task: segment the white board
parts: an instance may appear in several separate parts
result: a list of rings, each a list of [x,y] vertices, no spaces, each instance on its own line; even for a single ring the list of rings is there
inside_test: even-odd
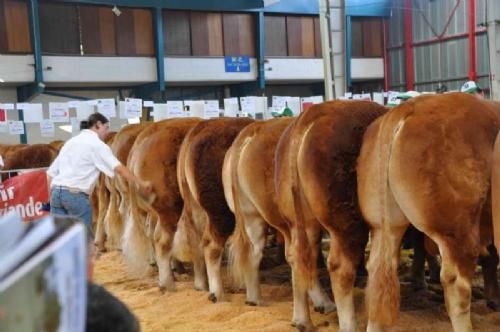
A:
[[[24,108],[23,111],[23,118],[25,123],[39,123],[44,120],[43,119],[43,111],[42,104],[37,103],[39,104],[29,104],[28,107]]]
[[[20,135],[25,133],[24,128],[24,123],[21,121],[8,121],[9,134],[12,135]]]
[[[54,137],[55,133],[55,127],[54,122],[49,119],[45,119],[40,122],[40,128],[41,136],[44,137]]]

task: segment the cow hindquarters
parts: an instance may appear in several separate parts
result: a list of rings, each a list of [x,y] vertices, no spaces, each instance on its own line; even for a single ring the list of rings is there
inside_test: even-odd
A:
[[[493,152],[492,165],[491,189],[492,193],[492,202],[500,202],[500,131],[497,135],[495,143]],[[497,250],[498,255],[500,256],[500,204],[492,204],[493,226],[494,240],[495,246]]]

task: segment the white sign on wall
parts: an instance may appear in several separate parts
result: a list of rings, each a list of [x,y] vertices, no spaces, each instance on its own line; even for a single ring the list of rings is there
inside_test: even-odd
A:
[[[218,118],[219,116],[219,104],[218,100],[208,100],[204,102],[204,118],[207,119],[214,118]]]
[[[100,99],[98,100],[97,101],[97,111],[109,119],[115,117],[116,117],[116,113],[115,100],[113,99]]]
[[[125,115],[127,119],[138,118],[142,117],[142,99],[126,98],[125,103]]]
[[[8,121],[9,133],[11,135],[20,135],[25,133],[24,128],[24,123],[21,121]]]
[[[31,104],[27,105],[23,110],[23,118],[25,123],[39,123],[44,120],[43,119],[43,111],[42,104]]]
[[[166,107],[167,111],[167,118],[180,118],[185,117],[186,114],[183,110],[183,102],[181,101],[167,101]]]
[[[56,123],[60,123],[69,122],[69,111],[67,103],[49,103],[49,119]]]
[[[40,122],[40,128],[41,136],[44,137],[54,137],[55,133],[55,127],[54,122],[49,119],[45,119]]]

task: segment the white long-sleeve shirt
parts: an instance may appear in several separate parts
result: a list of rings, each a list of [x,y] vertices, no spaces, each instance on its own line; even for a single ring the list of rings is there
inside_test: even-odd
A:
[[[58,156],[51,165],[46,173],[52,178],[51,187],[56,186],[61,186],[78,189],[86,193],[90,193],[99,175],[100,171],[110,177],[115,175],[114,169],[122,163],[114,156],[109,146],[99,139],[98,134],[90,130],[83,130],[80,134],[67,141],[62,148]]]

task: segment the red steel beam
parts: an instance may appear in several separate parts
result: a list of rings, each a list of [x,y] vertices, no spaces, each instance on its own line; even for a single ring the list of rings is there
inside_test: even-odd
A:
[[[469,36],[469,32],[465,32],[465,33],[454,34],[441,37],[434,38],[427,40],[421,41],[417,41],[412,43],[412,47],[415,47],[428,45],[447,41],[457,39],[468,38]],[[400,49],[405,47],[405,43],[401,44],[387,47],[388,50],[393,50]],[[478,36],[486,33],[487,29],[484,28],[476,30],[475,35]]]
[[[385,91],[389,91],[390,83],[389,59],[388,50],[388,28],[387,19],[383,19],[383,36],[384,58],[384,83]]]
[[[412,4],[411,0],[406,0],[405,9],[405,44],[406,66],[406,82],[407,90],[414,90],[414,67],[413,69],[414,62],[413,58],[412,35],[412,14],[411,7],[412,9]]]
[[[475,17],[476,13],[476,0],[469,0],[469,31],[468,35],[469,39],[469,79],[475,82],[477,73],[476,70],[476,42],[475,37],[476,21]]]

